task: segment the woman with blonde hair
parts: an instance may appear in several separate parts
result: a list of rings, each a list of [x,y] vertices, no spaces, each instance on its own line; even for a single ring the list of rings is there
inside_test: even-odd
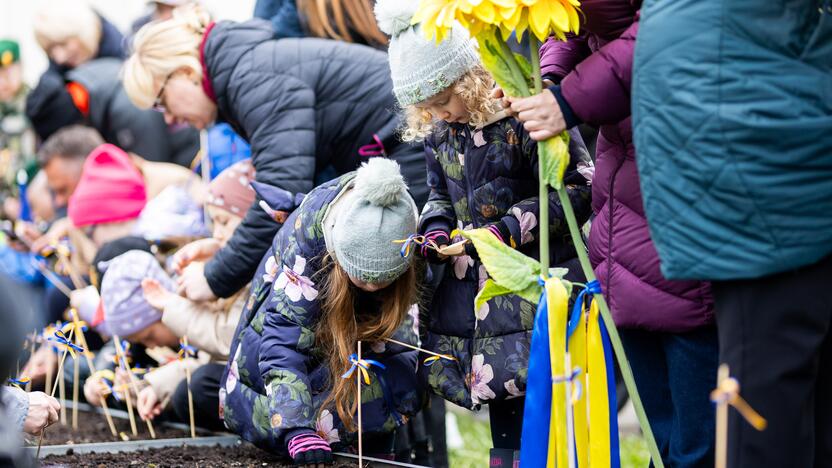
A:
[[[399,162],[419,204],[426,199],[427,189],[420,148],[399,141],[395,132],[401,120],[396,116],[386,54],[365,46],[310,38],[274,40],[272,28],[263,20],[213,22],[198,5],[189,5],[175,10],[173,19],[147,25],[135,37],[132,56],[125,62],[123,84],[132,101],[140,108],[153,107],[165,113],[168,122],[186,123],[202,129],[217,121],[224,121],[250,143],[257,180],[295,194],[309,192],[322,178],[322,170],[331,166],[338,175],[355,169],[364,156],[386,156]],[[195,301],[230,296],[247,283],[280,226],[260,209],[251,209],[226,246],[201,268],[189,268],[180,280],[180,292]],[[199,258],[204,254],[194,247],[188,257]]]
[[[416,382],[417,352],[389,341],[388,337],[411,346],[417,345],[417,269],[412,256],[402,257],[396,240],[407,238],[416,228],[417,207],[408,193],[397,163],[376,157],[356,170],[315,188],[286,220],[286,227],[279,231],[253,279],[250,296],[231,348],[231,355],[219,395],[226,426],[254,444],[275,452],[289,455],[297,465],[313,465],[331,460],[331,449],[352,445],[359,422],[355,415],[358,397],[354,378],[363,378],[360,369],[353,369],[359,340],[370,380],[361,398],[365,453],[381,456],[392,455],[393,430],[420,409],[420,397]],[[280,207],[272,200],[265,201],[276,210]]]
[[[49,57],[50,65],[48,70],[62,74],[82,64],[94,59],[104,57],[112,57],[123,59],[125,55],[123,44],[124,38],[117,28],[94,10],[85,0],[48,0],[40,5],[33,18],[33,27],[36,40]]]

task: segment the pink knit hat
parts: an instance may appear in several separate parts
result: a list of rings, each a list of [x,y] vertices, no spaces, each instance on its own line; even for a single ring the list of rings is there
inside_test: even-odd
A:
[[[229,212],[240,217],[244,217],[250,206],[254,203],[256,194],[251,185],[256,173],[250,158],[238,162],[225,169],[209,184],[208,189],[209,194],[206,203]]]
[[[92,151],[85,161],[81,178],[68,203],[68,215],[76,227],[123,221],[137,218],[147,202],[147,197],[145,183],[142,175],[132,163],[129,155],[118,147],[110,144],[103,144]]]

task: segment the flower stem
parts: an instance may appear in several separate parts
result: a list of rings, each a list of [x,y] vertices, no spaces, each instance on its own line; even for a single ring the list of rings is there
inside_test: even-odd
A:
[[[658,468],[663,468],[663,462],[636,386],[633,374],[604,296],[602,294],[594,296],[593,300],[598,301],[601,316],[608,332],[613,349],[627,389],[632,402],[654,466]],[[579,260],[588,282],[596,279],[595,275],[587,254],[586,248],[583,243],[579,227],[565,187],[557,190],[570,232]]]
[[[531,60],[532,74],[534,85],[534,95],[540,94],[542,91],[542,80],[540,60],[539,50],[540,46],[540,42],[534,34],[529,34],[530,52]]]
[[[547,180],[543,165],[543,158],[538,158],[539,212],[539,236],[541,273],[547,278],[549,275],[549,236],[550,232],[549,217],[549,189]],[[535,90],[537,94],[541,85],[539,49],[539,41],[532,35],[530,35],[530,54],[532,58],[532,75],[535,85]],[[504,42],[504,47],[508,48]]]
[[[514,56],[514,52],[510,49],[506,41],[502,37],[500,30],[499,29],[495,31],[496,41],[500,48],[500,55],[505,61],[511,73],[513,82],[519,85],[518,87],[523,95],[518,97],[528,97],[530,95],[526,78],[523,72],[517,62]]]

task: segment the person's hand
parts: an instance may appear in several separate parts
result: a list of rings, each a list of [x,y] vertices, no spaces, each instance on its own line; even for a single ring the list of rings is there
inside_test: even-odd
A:
[[[526,98],[509,98],[511,105],[510,109],[516,115],[517,119],[524,123],[524,128],[528,131],[531,138],[537,141],[542,141],[555,136],[566,130],[565,120],[559,105],[553,93],[548,90],[545,90],[540,94]]]
[[[60,404],[58,400],[42,392],[32,392],[28,394],[29,402],[29,408],[23,426],[23,431],[31,435],[38,435],[45,428],[58,420],[58,411],[60,411]]]
[[[424,258],[431,263],[443,263],[448,257],[429,247],[426,242],[424,245],[416,246],[416,253]],[[450,238],[448,233],[442,230],[434,230],[424,234],[425,240],[428,241],[432,241],[437,247],[441,248],[450,244]]]
[[[203,301],[215,300],[216,298],[208,283],[204,273],[204,263],[193,263],[186,267],[182,275],[177,280],[177,293],[182,296],[196,302]]]
[[[102,406],[102,400],[106,398],[110,391],[107,386],[99,376],[91,376],[85,380],[83,391],[86,400],[90,405],[98,407]]]
[[[322,438],[316,433],[305,433],[293,437],[287,444],[288,451],[296,466],[316,468],[322,467],[333,462],[331,449],[327,441]]]
[[[95,287],[90,285],[84,288],[72,290],[70,296],[70,305],[78,311],[81,319],[87,322],[93,322],[96,312],[100,302],[100,295],[98,291]]]
[[[31,252],[38,254],[51,244],[57,243],[63,237],[67,236],[72,225],[71,221],[67,218],[63,218],[54,222],[48,231],[44,234],[31,242]]]
[[[140,392],[137,399],[137,412],[142,420],[152,420],[161,414],[163,408],[156,392],[152,386],[148,386],[143,389]]]
[[[29,377],[33,383],[39,383],[44,380],[49,368],[53,369],[53,376],[57,369],[58,359],[57,354],[51,351],[51,346],[42,346],[32,355],[21,373],[21,374]]]
[[[186,267],[193,262],[203,262],[213,257],[221,247],[220,242],[213,238],[207,238],[194,241],[184,246],[175,253],[173,257],[172,266],[175,272],[181,275]]]
[[[501,87],[495,86],[491,93],[491,97],[495,99],[499,100],[501,105],[506,112],[513,117],[517,117],[517,115],[511,108],[511,104],[510,97],[505,94]],[[545,78],[542,82],[544,88],[548,88],[555,84],[554,82]]]
[[[151,278],[146,278],[141,281],[144,298],[151,306],[159,310],[164,310],[168,303],[175,295],[173,292],[167,290],[160,284],[158,280]]]

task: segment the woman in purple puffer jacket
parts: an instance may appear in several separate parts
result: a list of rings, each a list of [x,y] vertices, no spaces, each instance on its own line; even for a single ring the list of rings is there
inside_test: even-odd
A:
[[[586,17],[580,35],[563,42],[551,38],[541,49],[542,70],[545,78],[557,84],[540,95],[525,99],[511,99],[511,107],[535,139],[541,140],[581,123],[599,127],[592,195],[595,217],[589,238],[590,257],[623,340],[647,414],[666,465],[673,467],[713,466],[713,409],[708,396],[715,383],[718,358],[718,343],[713,317],[713,304],[708,284],[694,281],[669,281],[661,274],[658,255],[651,240],[642,203],[631,129],[630,90],[633,56],[638,25],[640,0],[583,0],[581,8]]]

